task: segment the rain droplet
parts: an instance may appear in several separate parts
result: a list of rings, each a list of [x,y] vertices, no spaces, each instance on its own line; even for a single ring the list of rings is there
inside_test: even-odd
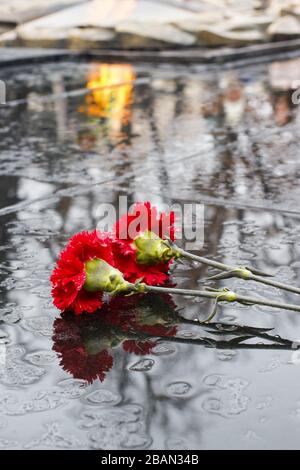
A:
[[[163,344],[157,344],[152,350],[152,354],[159,356],[165,355],[169,355],[173,354],[177,352],[177,348],[175,346],[171,346]]]
[[[205,377],[204,377],[203,381],[205,385],[216,387],[220,387],[224,376],[216,374],[212,374]]]
[[[55,352],[51,351],[36,351],[36,352],[28,354],[25,357],[26,360],[31,363],[35,365],[45,366],[51,364],[56,358],[57,357]]]
[[[179,336],[183,338],[194,338],[198,336],[194,333],[194,332],[186,330],[179,330],[178,333]]]
[[[272,396],[264,396],[266,397],[262,397],[260,401],[257,403],[256,408],[260,410],[271,407],[272,406],[273,398]]]
[[[61,381],[56,385],[58,385],[58,389],[57,390],[53,390],[53,395],[58,395],[62,397],[73,399],[78,398],[84,394],[85,392],[85,388],[89,385],[86,381],[78,379],[66,379]]]
[[[121,399],[120,395],[107,389],[98,389],[100,390],[96,390],[85,397],[89,402],[97,404],[117,404]]]
[[[236,392],[242,392],[249,384],[249,382],[243,378],[237,377],[238,378],[228,379],[224,385],[224,388],[229,389]]]
[[[145,358],[137,362],[131,366],[130,365],[129,370],[134,371],[138,371],[145,372],[151,370],[155,362],[154,360]]]
[[[232,359],[236,356],[237,352],[235,351],[221,351],[217,353],[217,355],[218,359],[222,361],[228,361]]]
[[[208,398],[203,401],[202,406],[203,410],[208,412],[211,413],[215,413],[224,416],[224,414],[222,411],[223,405],[220,399],[213,397],[209,397],[211,398]]]
[[[191,390],[191,386],[189,383],[185,382],[176,382],[172,383],[167,386],[167,392],[169,395],[176,396],[181,396],[185,395]]]
[[[143,448],[143,449],[147,448],[151,444],[152,440],[149,436],[142,434],[129,434],[126,440],[123,444],[125,448]]]
[[[60,387],[62,387],[69,390],[72,389],[83,388],[87,387],[88,383],[86,381],[79,379],[66,379],[58,382],[57,385]]]
[[[35,317],[31,317],[23,319],[22,324],[23,328],[35,334],[45,336],[52,336],[53,319],[49,316],[45,315]]]

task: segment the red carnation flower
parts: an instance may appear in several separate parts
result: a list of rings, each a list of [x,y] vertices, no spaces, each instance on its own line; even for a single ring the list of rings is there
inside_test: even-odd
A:
[[[128,243],[132,242],[136,235],[148,231],[154,232],[157,236],[163,239],[168,238],[174,241],[175,239],[175,230],[174,225],[175,219],[175,215],[173,211],[168,214],[163,212],[159,215],[156,207],[152,206],[150,202],[146,202],[142,203],[136,203],[133,208],[132,211],[122,216],[115,225],[115,231],[117,238],[123,240]]]
[[[172,261],[149,263],[142,263],[137,261],[137,248],[134,242],[138,237],[146,232],[153,234],[161,239],[171,239],[173,242],[175,238],[175,230],[174,226],[175,216],[174,211],[167,214],[163,212],[159,215],[156,207],[152,206],[150,202],[136,204],[131,212],[121,217],[115,225],[114,230],[115,239],[113,244],[113,248],[116,265],[123,273],[126,280],[130,282],[134,282],[139,279],[142,278],[145,283],[149,285],[161,285],[165,284],[169,277],[169,268]]]
[[[101,382],[105,379],[107,372],[113,367],[113,358],[110,352],[109,341],[107,338],[107,332],[103,332],[100,318],[102,316],[99,311],[99,315],[75,317],[66,313],[62,314],[61,318],[57,318],[54,322],[53,341],[53,350],[59,354],[60,360],[60,365],[75,378],[85,380],[90,383],[98,378]],[[95,343],[95,336],[97,340]]]
[[[91,232],[84,231],[71,237],[66,247],[61,253],[51,276],[53,302],[56,307],[62,311],[68,310],[72,310],[78,315],[84,312],[92,313],[100,307],[102,303],[102,292],[91,292],[84,289],[84,285],[86,280],[85,263],[90,260],[97,259],[101,259],[113,266],[113,257],[110,237],[95,230]]]
[[[169,295],[138,294],[133,296],[112,298],[108,304],[103,304],[101,308],[93,315],[84,314],[80,316],[75,316],[66,312],[54,321],[53,330],[53,350],[58,353],[61,367],[75,378],[92,382],[96,379],[103,381],[113,365],[113,350],[121,345],[124,351],[141,355],[150,354],[152,350],[158,343],[158,338],[174,336],[177,332],[176,315],[176,307]]]

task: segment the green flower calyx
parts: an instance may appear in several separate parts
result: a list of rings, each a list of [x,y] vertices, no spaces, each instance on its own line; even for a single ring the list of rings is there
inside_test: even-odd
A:
[[[120,292],[127,291],[130,285],[124,278],[122,272],[112,266],[105,261],[101,259],[93,259],[86,262],[85,265],[86,278],[84,286],[85,289],[90,292],[107,292],[112,294],[116,294]]]
[[[235,292],[228,290],[230,289],[224,288],[222,292],[218,297],[218,300],[230,302],[235,302],[237,299],[237,295]]]
[[[137,263],[149,265],[153,264],[162,263],[168,263],[171,259],[180,257],[181,255],[178,250],[174,248],[169,244],[167,240],[164,240],[159,237],[154,232],[146,231],[137,237],[136,237],[133,243],[136,249],[136,259]]]
[[[234,270],[234,271],[237,276],[238,277],[242,279],[247,280],[249,279],[252,273],[249,269],[245,268],[238,268]]]

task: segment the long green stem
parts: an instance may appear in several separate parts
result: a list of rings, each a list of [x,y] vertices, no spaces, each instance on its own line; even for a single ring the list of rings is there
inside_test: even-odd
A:
[[[174,248],[179,252],[181,256],[201,263],[212,267],[216,269],[228,272],[232,271],[237,268],[236,267],[212,260],[202,257],[186,251],[178,247],[173,245]]]
[[[173,247],[180,253],[182,257],[193,260],[212,267],[219,270],[224,271],[228,273],[228,277],[237,277],[241,278],[245,280],[251,280],[271,286],[294,293],[300,294],[300,288],[295,287],[276,281],[270,279],[262,276],[257,275],[251,272],[251,269],[245,268],[240,268],[215,261],[190,253],[178,247]],[[223,278],[220,275],[219,279]]]
[[[137,284],[129,284],[127,289],[137,292],[151,292],[175,294],[199,297],[214,299],[219,302],[222,301],[233,302],[237,302],[243,304],[259,305],[268,306],[275,308],[300,312],[300,306],[286,303],[282,303],[274,301],[269,299],[265,299],[256,297],[244,296],[235,293],[235,292],[223,290],[223,291],[204,291],[185,289],[161,287],[155,286],[151,286],[141,283]]]

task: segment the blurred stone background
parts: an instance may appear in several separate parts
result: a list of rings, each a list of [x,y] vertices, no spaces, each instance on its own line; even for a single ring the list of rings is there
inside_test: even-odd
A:
[[[238,46],[290,39],[300,38],[300,0],[126,0],[29,0],[25,2],[21,0],[0,0],[0,46],[15,46],[87,49],[93,48],[142,49],[206,46]]]

